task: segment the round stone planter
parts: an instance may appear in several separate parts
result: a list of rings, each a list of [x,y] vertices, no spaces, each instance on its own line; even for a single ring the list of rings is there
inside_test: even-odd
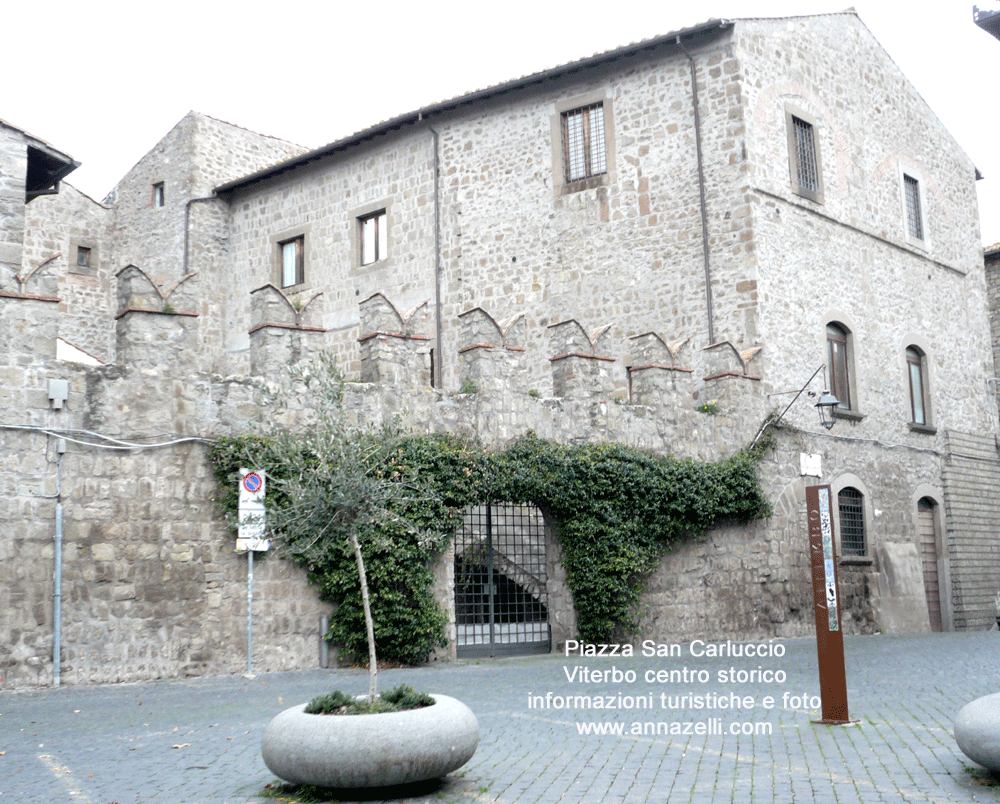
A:
[[[364,788],[404,784],[438,778],[462,766],[473,756],[479,741],[478,723],[472,711],[460,701],[445,695],[433,695],[435,705],[401,712],[366,715],[317,715],[304,713],[305,704],[286,709],[268,723],[262,739],[263,760],[272,773],[287,782],[333,788]]]
[[[964,754],[993,773],[1000,774],[1000,692],[979,698],[966,705],[960,711],[954,723],[954,734],[957,744]]]

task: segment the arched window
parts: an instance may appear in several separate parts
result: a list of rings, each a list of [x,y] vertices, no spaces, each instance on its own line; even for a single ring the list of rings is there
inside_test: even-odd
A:
[[[839,408],[847,410],[853,409],[851,387],[849,331],[838,323],[829,323],[826,329],[828,366],[830,373],[830,390],[839,402]]]
[[[841,556],[865,556],[867,551],[864,508],[864,496],[858,489],[849,486],[842,489],[838,495],[841,552]]]
[[[905,351],[907,368],[911,422],[920,425],[929,425],[929,412],[927,394],[926,357],[923,352],[914,346],[910,346]]]

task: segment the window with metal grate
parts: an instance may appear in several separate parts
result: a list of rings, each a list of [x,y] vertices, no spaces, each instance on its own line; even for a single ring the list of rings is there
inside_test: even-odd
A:
[[[597,103],[566,112],[562,116],[566,181],[570,182],[604,174],[607,170],[607,159],[605,137],[603,103]]]
[[[809,123],[793,115],[792,119],[794,131],[797,177],[799,187],[812,193],[820,193],[820,185],[813,126]]]
[[[910,237],[920,240],[924,240],[924,232],[920,194],[919,180],[904,173],[904,189],[906,205],[907,227],[907,232]]]
[[[846,487],[839,492],[838,499],[841,551],[841,556],[862,556],[866,554],[866,540],[864,510],[864,498],[860,491],[852,487]]]

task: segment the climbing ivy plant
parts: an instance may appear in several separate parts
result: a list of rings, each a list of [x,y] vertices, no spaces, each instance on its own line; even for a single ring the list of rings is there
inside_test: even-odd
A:
[[[771,513],[758,482],[755,458],[743,452],[721,462],[705,463],[652,454],[618,444],[562,445],[528,435],[503,449],[491,452],[454,436],[406,435],[391,427],[342,436],[358,440],[349,471],[374,481],[381,499],[358,518],[356,531],[365,563],[380,660],[408,664],[425,661],[435,646],[444,644],[444,616],[433,598],[431,562],[447,545],[460,524],[465,506],[495,501],[538,505],[556,528],[582,640],[598,642],[622,639],[637,629],[637,605],[645,580],[665,552],[723,522],[747,523]],[[329,637],[356,655],[366,655],[366,642],[358,573],[351,553],[340,534],[321,518],[299,516],[302,493],[318,498],[339,492],[323,486],[331,480],[320,465],[324,457],[308,448],[309,434],[274,437],[247,436],[220,440],[211,451],[214,470],[223,491],[219,500],[228,513],[237,508],[236,478],[240,465],[266,469],[271,475],[268,504],[274,538],[285,555],[303,565],[323,598],[336,605]]]

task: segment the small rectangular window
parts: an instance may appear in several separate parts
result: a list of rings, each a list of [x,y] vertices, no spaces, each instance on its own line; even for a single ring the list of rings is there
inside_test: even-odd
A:
[[[152,185],[153,193],[153,206],[159,208],[165,206],[165,190],[163,182],[159,182]]]
[[[786,107],[787,147],[788,151],[791,186],[793,192],[817,203],[823,203],[823,183],[817,123],[814,118],[802,111],[791,107]]]
[[[278,244],[279,250],[279,260],[281,279],[281,287],[285,288],[304,283],[304,236],[299,236]]]
[[[903,174],[907,223],[907,235],[917,240],[924,240],[924,234],[919,181],[910,175]]]
[[[360,218],[359,223],[361,234],[360,240],[361,248],[361,265],[368,265],[388,257],[388,239],[387,216],[385,210],[381,210],[373,214]]]
[[[76,265],[78,267],[87,268],[91,267],[91,248],[82,246],[77,246]]]
[[[607,154],[606,150],[603,103],[596,103],[591,105],[562,113],[563,147],[565,163],[565,178],[568,183],[607,173]]]

